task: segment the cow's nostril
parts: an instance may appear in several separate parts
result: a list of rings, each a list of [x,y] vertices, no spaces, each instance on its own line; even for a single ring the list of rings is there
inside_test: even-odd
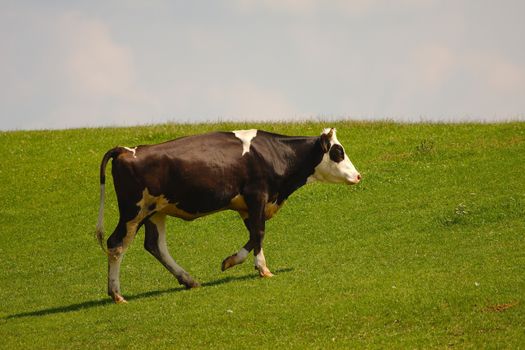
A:
[[[357,175],[357,180],[360,181],[361,181],[361,177],[362,178],[360,174]]]

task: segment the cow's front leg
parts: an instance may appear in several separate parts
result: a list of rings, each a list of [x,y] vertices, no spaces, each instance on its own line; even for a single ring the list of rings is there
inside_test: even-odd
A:
[[[221,268],[223,272],[224,271],[234,266],[242,263],[245,261],[249,254],[253,249],[254,245],[254,241],[250,234],[250,238],[248,242],[236,253],[230,256],[223,260]],[[249,232],[250,232],[248,218],[247,220],[248,214],[246,213],[240,213],[244,223]]]
[[[193,288],[201,286],[181,267],[177,264],[168,251],[166,239],[165,220],[165,215],[161,214],[156,214],[145,222],[145,234],[144,247],[149,252],[171,272],[177,279],[179,283],[187,288]]]
[[[272,277],[273,275],[267,266],[263,251],[263,244],[265,233],[265,207],[268,199],[268,195],[259,195],[249,199],[252,200],[247,201],[249,212],[247,220],[248,228],[250,232],[250,241],[253,241],[253,247],[255,259],[255,269],[258,270],[261,277]]]
[[[254,250],[255,260],[255,269],[258,270],[261,277],[272,277],[273,275],[266,265],[266,261],[262,249],[262,243],[264,238],[265,226],[265,207],[267,200],[267,195],[259,193],[260,194],[252,196],[246,195],[246,201],[248,208],[248,212],[239,212],[249,233],[250,237],[248,242],[236,253],[226,258],[222,263],[222,269],[223,271],[236,265],[240,264],[245,261],[250,251]]]
[[[257,254],[254,250],[255,260],[255,269],[259,271],[259,275],[262,277],[270,277],[274,276],[273,274],[268,268],[266,264],[266,260],[263,251],[262,246],[260,250]]]
[[[255,269],[259,271],[259,275],[262,277],[272,277],[273,273],[267,267],[263,249],[263,241],[265,232],[264,229],[264,220],[263,223],[263,229],[257,232],[255,240],[254,253],[255,259],[254,261]]]
[[[243,263],[246,259],[249,254],[250,250],[246,249],[246,245],[242,248],[236,253],[230,256],[223,260],[221,267],[221,270],[224,271],[236,265]]]
[[[249,248],[254,246],[254,241],[250,240],[247,244],[236,253],[226,258],[222,263],[222,271],[244,262],[249,254],[249,252],[254,248]],[[272,277],[273,275],[266,265],[266,261],[264,255],[262,247],[259,254],[255,254],[255,268],[258,270],[261,277]]]

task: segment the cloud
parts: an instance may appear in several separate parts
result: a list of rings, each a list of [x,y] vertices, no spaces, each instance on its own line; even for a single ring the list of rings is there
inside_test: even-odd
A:
[[[465,66],[469,67],[473,74],[480,77],[494,92],[503,94],[518,90],[525,91],[525,68],[511,61],[507,58],[496,52],[490,52],[486,53],[480,52],[474,52],[468,54],[465,58]]]
[[[435,44],[431,44],[429,45],[424,45],[416,49],[412,56],[416,70],[416,77],[418,77],[422,88],[426,88],[435,89],[443,85],[443,84],[450,76],[458,63],[458,56],[449,47]]]
[[[393,100],[399,103],[392,106],[394,110],[406,112],[412,110],[412,114],[429,115],[431,119],[440,120],[463,120],[480,119],[503,120],[516,117],[518,112],[523,110],[523,91],[525,91],[525,70],[523,66],[516,63],[496,50],[491,49],[471,48],[453,49],[444,45],[430,44],[415,48],[408,66],[402,68],[411,78],[395,92]],[[441,114],[433,113],[431,111],[441,111]]]
[[[83,17],[77,13],[65,13],[59,20],[60,37],[64,52],[65,69],[72,88],[80,94],[84,94],[121,97],[135,93],[135,70],[132,60],[132,53],[123,46],[116,43],[112,39],[109,29],[101,21]]]
[[[514,5],[478,7],[475,2],[443,3],[432,0],[402,0],[394,2],[383,0],[233,0],[228,2],[179,4],[162,0],[155,2],[135,2],[117,7],[114,3],[61,2],[52,6],[15,2],[0,14],[0,112],[2,128],[56,128],[107,125],[123,125],[171,120],[178,121],[201,121],[222,119],[290,119],[321,115],[418,120],[420,116],[448,120],[466,115],[513,117],[524,111],[525,69],[519,35],[524,26]]]
[[[222,120],[235,120],[239,121],[256,120],[281,120],[302,119],[304,115],[291,101],[285,93],[276,88],[265,87],[248,80],[238,79],[226,83],[218,81],[211,81],[204,84],[197,82],[186,81],[170,86],[168,92],[163,91],[160,97],[164,104],[163,108],[171,111],[179,121],[188,122],[200,122]]]
[[[132,51],[115,41],[108,26],[98,19],[89,18],[74,12],[69,12],[61,15],[58,20],[58,27],[60,43],[63,54],[63,64],[66,82],[70,89],[69,97],[73,100],[69,107],[67,103],[57,110],[59,118],[69,118],[73,115],[83,114],[83,119],[95,119],[97,123],[104,122],[105,118],[112,116],[112,122],[125,123],[142,121],[145,116],[153,112],[156,101],[147,92],[140,88],[137,78],[137,69],[134,63]]]
[[[225,119],[268,120],[301,119],[301,114],[296,107],[294,107],[284,95],[275,90],[263,88],[247,81],[242,82],[237,82],[228,86],[214,87],[205,92],[207,102],[215,106]]]
[[[458,51],[444,45],[424,45],[415,49],[412,56],[416,71],[415,76],[426,86],[433,88],[439,87],[455,74],[465,73],[478,83],[489,89],[494,93],[506,93],[524,86],[525,84],[525,72],[524,68],[498,52],[493,50],[468,49],[468,48]]]
[[[260,10],[267,10],[273,12],[298,13],[307,14],[314,12],[318,5],[316,0],[246,0],[236,0],[232,2],[238,11],[245,12],[256,12]]]
[[[398,0],[394,2],[387,0],[332,0],[328,1],[324,0],[235,0],[233,3],[237,10],[247,13],[252,12],[257,12],[263,10],[278,13],[282,13],[296,15],[314,15],[323,11],[331,11],[353,16],[361,16],[373,12],[388,9],[411,8],[424,7],[435,4],[437,0]]]
[[[140,86],[137,75],[138,71],[132,51],[115,40],[109,26],[101,20],[78,12],[58,10],[40,13],[37,9],[23,8],[12,8],[7,17],[9,29],[18,33],[15,41],[8,35],[0,34],[0,42],[8,54],[0,58],[1,67],[10,71],[0,87],[3,101],[0,105],[0,115],[17,115],[19,118],[10,118],[3,123],[3,128],[59,128],[117,124],[131,124],[149,122],[147,118],[155,113],[158,102]]]

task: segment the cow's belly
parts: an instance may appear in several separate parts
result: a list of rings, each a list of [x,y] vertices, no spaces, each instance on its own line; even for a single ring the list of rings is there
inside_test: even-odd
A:
[[[224,210],[228,209],[236,211],[240,214],[243,219],[248,218],[248,207],[242,195],[237,195],[232,198],[226,206],[201,211],[189,212],[183,209],[178,204],[180,203],[170,203],[164,195],[156,196],[151,196],[146,188],[143,192],[143,197],[136,205],[141,209],[136,219],[140,221],[140,220],[155,212],[183,219],[189,221]],[[265,219],[267,220],[273,217],[278,211],[284,203],[278,204],[275,202],[270,202],[265,205]]]
[[[223,210],[227,208],[206,212],[202,212],[191,213],[184,210],[178,207],[174,204],[168,204],[160,210],[159,211],[160,213],[190,221],[222,210]]]
[[[236,195],[230,202],[228,209],[234,210],[240,213],[244,220],[248,217],[248,208],[246,203],[242,195]],[[284,202],[279,205],[275,202],[270,202],[265,205],[265,219],[268,220],[274,216],[282,206]]]
[[[209,207],[200,211],[196,210],[190,212],[183,209],[184,205],[179,205],[179,203],[172,203],[163,195],[155,196],[150,194],[147,188],[143,192],[141,200],[135,204],[139,207],[139,211],[136,217],[133,221],[139,222],[148,216],[155,213],[159,213],[180,218],[186,220],[191,220],[217,212],[229,208],[218,206],[217,208]]]

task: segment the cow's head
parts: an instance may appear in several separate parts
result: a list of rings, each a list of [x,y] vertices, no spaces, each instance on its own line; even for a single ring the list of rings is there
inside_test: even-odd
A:
[[[336,128],[329,128],[324,130],[320,137],[320,141],[321,147],[324,153],[323,157],[320,163],[315,167],[314,174],[310,176],[309,181],[318,181],[330,183],[337,183],[356,184],[360,182],[361,176],[352,163],[346,154],[343,147],[338,140],[336,136]]]

